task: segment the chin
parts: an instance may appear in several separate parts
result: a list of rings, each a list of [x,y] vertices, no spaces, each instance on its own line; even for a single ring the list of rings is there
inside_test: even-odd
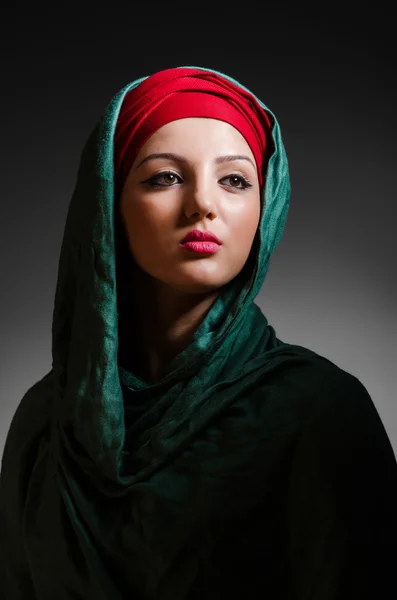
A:
[[[219,291],[236,277],[240,271],[233,270],[232,272],[219,263],[207,258],[206,259],[186,262],[182,264],[175,264],[161,270],[154,270],[150,273],[147,271],[153,279],[180,293],[193,294],[207,294]]]
[[[218,292],[231,281],[234,277],[225,278],[200,276],[192,277],[184,276],[177,280],[169,281],[168,285],[174,289],[187,294],[206,294]]]

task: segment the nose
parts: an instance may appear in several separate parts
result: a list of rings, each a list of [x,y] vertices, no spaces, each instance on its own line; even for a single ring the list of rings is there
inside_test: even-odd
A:
[[[190,218],[193,216],[199,216],[203,217],[207,216],[212,219],[216,217],[216,199],[217,189],[215,185],[211,186],[211,183],[208,178],[203,177],[196,177],[190,186],[186,186],[184,199],[186,216]]]

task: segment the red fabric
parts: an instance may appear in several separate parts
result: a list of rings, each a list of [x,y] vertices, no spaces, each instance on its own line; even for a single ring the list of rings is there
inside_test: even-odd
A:
[[[134,161],[140,149],[153,133],[164,125],[172,121],[189,117],[203,117],[219,119],[232,125],[244,136],[255,157],[260,186],[263,182],[262,168],[266,155],[266,139],[270,134],[271,125],[268,117],[263,109],[252,95],[228,80],[216,74],[202,70],[185,67],[168,69],[153,74],[136,87],[126,94],[118,118],[115,135],[115,178],[116,188],[121,191]]]

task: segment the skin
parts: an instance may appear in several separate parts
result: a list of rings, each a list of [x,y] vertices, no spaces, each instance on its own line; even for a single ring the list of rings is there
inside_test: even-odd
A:
[[[141,376],[152,382],[158,381],[169,362],[189,345],[196,330],[205,317],[223,287],[238,275],[248,259],[260,218],[260,187],[253,153],[242,135],[231,125],[219,120],[204,118],[185,118],[164,125],[149,138],[140,150],[129,173],[120,197],[120,212],[133,258],[138,267],[133,279],[137,305],[131,310],[135,344],[139,347]],[[179,244],[187,233],[195,229],[213,232],[223,243],[219,251],[212,255],[195,254],[180,248]],[[177,153],[186,160],[155,158],[140,164],[151,153]],[[224,155],[245,155],[253,162],[241,159],[216,165],[214,158]],[[145,182],[156,175],[161,187],[156,188]],[[253,186],[244,190],[241,177],[245,178]]]

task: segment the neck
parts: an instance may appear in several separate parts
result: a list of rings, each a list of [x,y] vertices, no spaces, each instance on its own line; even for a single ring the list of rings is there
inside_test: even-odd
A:
[[[134,372],[138,369],[143,377],[153,382],[161,378],[164,371],[170,362],[186,348],[191,342],[195,332],[204,319],[220,292],[214,291],[199,294],[184,293],[174,289],[152,278],[143,277],[139,284],[135,286],[133,320],[128,330],[138,334],[138,351],[135,355],[133,368]]]

